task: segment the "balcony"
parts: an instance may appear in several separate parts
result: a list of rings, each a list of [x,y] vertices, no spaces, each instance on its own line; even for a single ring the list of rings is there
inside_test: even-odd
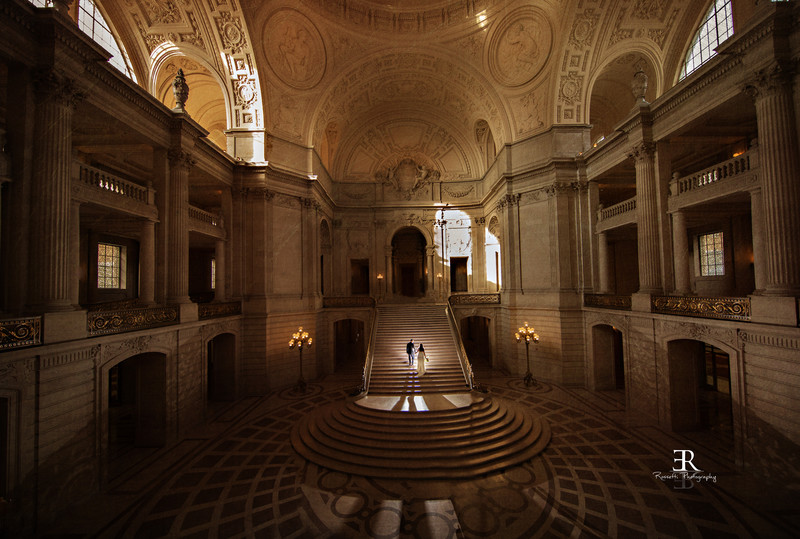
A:
[[[636,197],[634,197],[608,207],[599,209],[597,214],[598,224],[598,232],[604,231],[622,226],[636,223],[637,216],[636,209]]]
[[[198,316],[200,320],[205,320],[209,319],[240,315],[242,311],[241,306],[241,302],[202,303],[198,304]]]
[[[743,154],[690,175],[686,176],[673,178],[670,182],[670,194],[669,207],[671,211],[703,202],[709,199],[724,197],[734,193],[747,191],[759,183],[758,170],[759,170],[758,149],[753,148]]]
[[[450,296],[449,300],[452,305],[464,305],[487,304],[501,304],[501,298],[500,294],[494,293],[492,294],[456,294]]]
[[[138,307],[93,311],[89,312],[87,318],[87,330],[90,336],[95,336],[128,332],[175,324],[179,322],[178,308],[174,306],[160,306],[158,307]]]
[[[705,318],[747,321],[751,320],[750,298],[730,297],[668,296],[652,296],[651,301],[651,310],[655,313]]]
[[[222,216],[204,210],[194,206],[188,206],[189,228],[192,231],[199,232],[211,237],[219,239],[225,239],[225,234],[224,222]]]
[[[631,310],[632,303],[631,296],[607,294],[584,294],[584,306],[587,307],[622,310]]]
[[[126,213],[153,219],[157,218],[157,209],[155,205],[155,190],[150,187],[145,187],[107,172],[76,161],[73,165],[73,197],[82,202],[88,202],[99,203],[107,207]]]

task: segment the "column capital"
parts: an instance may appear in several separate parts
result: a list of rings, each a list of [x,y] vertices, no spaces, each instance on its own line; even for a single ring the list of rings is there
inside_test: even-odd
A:
[[[171,167],[183,167],[188,171],[196,165],[196,161],[191,153],[180,149],[175,148],[169,150],[167,155]]]
[[[506,206],[512,206],[517,205],[521,197],[521,194],[506,194],[499,200],[496,207],[497,211],[503,211]]]
[[[632,147],[627,153],[627,157],[632,158],[636,163],[653,158],[656,148],[656,144],[652,142],[642,142]]]
[[[33,89],[36,96],[39,102],[49,101],[53,101],[69,107],[73,108],[86,98],[88,94],[84,90],[75,80],[63,74],[52,68],[47,67],[35,70],[32,75]]]
[[[744,91],[754,102],[769,96],[782,89],[790,88],[795,69],[788,69],[780,64],[775,63],[768,67],[757,71],[745,81]]]
[[[486,224],[486,218],[484,217],[476,217],[474,218],[473,219],[475,224],[481,226]]]

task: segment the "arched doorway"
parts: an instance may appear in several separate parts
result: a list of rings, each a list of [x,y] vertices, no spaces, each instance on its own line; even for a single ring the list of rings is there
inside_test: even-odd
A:
[[[731,393],[730,354],[710,344],[693,340],[678,340],[668,343],[670,402],[672,429],[676,431],[704,430],[713,432],[732,442],[733,434],[733,415]]]
[[[107,429],[109,473],[108,478],[113,478],[126,469],[130,464],[147,455],[151,451],[142,451],[142,448],[154,448],[163,446],[166,441],[166,356],[161,353],[143,353],[129,358],[109,369],[107,402],[108,418]]]
[[[470,316],[461,320],[460,327],[460,331],[463,344],[469,360],[473,367],[487,369],[491,368],[492,362],[492,350],[490,338],[490,319],[482,316]]]
[[[207,343],[207,397],[209,402],[230,401],[235,400],[235,335],[228,333],[216,336]]]
[[[426,241],[422,233],[414,227],[403,227],[392,237],[393,282],[392,287],[394,294],[407,297],[423,297],[426,292],[426,264],[425,260],[426,246]]]
[[[365,354],[364,322],[356,319],[344,319],[334,323],[334,336],[335,345],[334,368],[336,372],[357,372],[364,366]]]
[[[625,371],[622,332],[611,325],[597,325],[592,328],[593,358],[594,390],[625,390]]]

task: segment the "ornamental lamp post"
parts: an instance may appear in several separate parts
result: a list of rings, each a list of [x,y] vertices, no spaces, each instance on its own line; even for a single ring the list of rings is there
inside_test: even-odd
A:
[[[309,348],[312,346],[312,339],[309,334],[310,333],[304,331],[302,325],[298,330],[298,331],[292,334],[292,338],[289,342],[289,348],[292,349],[296,348],[299,350],[300,358],[300,373],[298,381],[296,385],[296,389],[301,392],[306,393],[307,385],[303,377],[303,367],[302,356],[304,347]]]
[[[526,349],[527,372],[524,378],[524,382],[526,386],[537,385],[538,387],[538,383],[532,374],[530,369],[529,346],[532,341],[535,344],[539,342],[539,336],[534,331],[534,327],[529,327],[528,322],[524,322],[524,327],[520,327],[515,334],[515,338],[517,343],[524,341]]]

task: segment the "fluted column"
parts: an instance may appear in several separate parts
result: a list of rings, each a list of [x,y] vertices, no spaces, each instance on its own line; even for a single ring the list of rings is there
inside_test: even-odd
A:
[[[675,293],[681,295],[691,293],[690,271],[689,250],[686,222],[686,217],[684,211],[677,211],[672,214],[673,258],[674,262],[675,284]]]
[[[215,245],[215,301],[226,301],[227,297],[226,284],[226,241],[217,239]]]
[[[74,269],[70,256],[71,192],[72,117],[76,105],[84,96],[73,80],[49,70],[37,73],[35,78],[36,108],[35,113],[37,132],[35,139],[35,157],[33,164],[31,210],[31,229],[29,259],[31,294],[29,301],[36,310],[49,311],[73,310],[73,291]]]
[[[599,293],[603,294],[607,294],[611,293],[610,264],[608,249],[608,241],[606,232],[600,232],[598,235],[598,261],[599,283]]]
[[[638,241],[639,293],[656,293],[661,291],[661,258],[659,248],[658,193],[656,182],[654,155],[654,145],[650,143],[642,143],[635,147],[628,155],[635,160],[636,180],[637,235]]]
[[[800,204],[800,158],[798,154],[798,141],[792,101],[792,88],[789,73],[776,66],[770,69],[759,72],[748,87],[748,91],[755,101],[759,139],[759,152],[762,184],[764,239],[764,259],[766,263],[766,280],[763,294],[791,296],[800,293],[800,215],[798,208]]]
[[[151,220],[147,219],[142,222],[140,231],[139,254],[139,300],[143,303],[149,305],[155,303],[155,268],[156,264],[155,249],[155,222]]]
[[[189,254],[188,211],[188,198],[189,172],[194,163],[192,156],[188,153],[181,150],[171,150],[168,155],[169,159],[170,178],[169,187],[169,205],[170,217],[168,227],[168,240],[169,244],[167,273],[168,289],[168,301],[172,303],[190,303],[188,292]]]
[[[756,189],[751,192],[751,225],[753,252],[754,278],[755,291],[759,293],[763,291],[766,280],[766,269],[764,237],[763,212],[763,203],[761,189]]]
[[[72,199],[70,211],[70,240],[69,249],[70,265],[72,276],[70,282],[70,296],[72,305],[78,310],[80,307],[80,282],[81,278],[80,255],[80,202]]]

